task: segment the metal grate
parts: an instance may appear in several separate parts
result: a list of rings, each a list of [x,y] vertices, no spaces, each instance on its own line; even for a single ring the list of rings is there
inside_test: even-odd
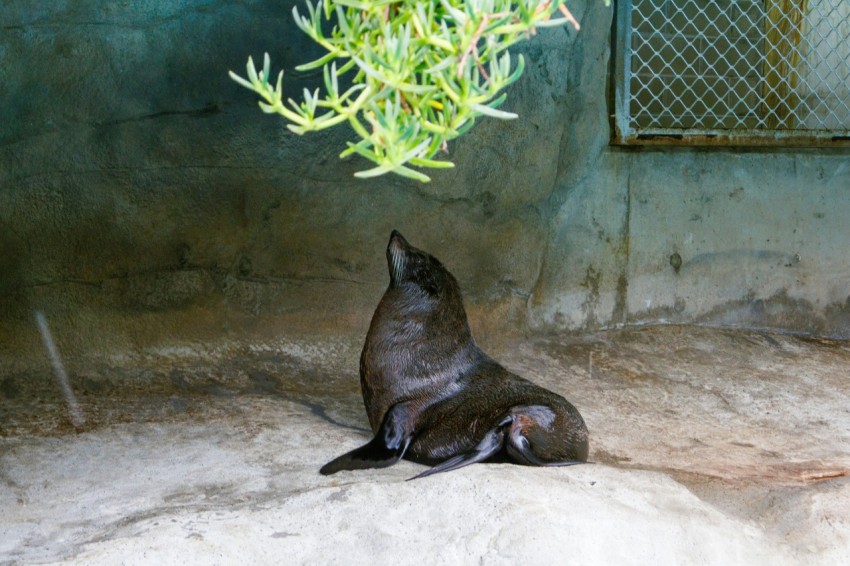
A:
[[[616,141],[620,143],[644,143],[663,140],[681,140],[685,143],[779,144],[850,142],[850,0],[621,0],[618,4],[617,28]]]

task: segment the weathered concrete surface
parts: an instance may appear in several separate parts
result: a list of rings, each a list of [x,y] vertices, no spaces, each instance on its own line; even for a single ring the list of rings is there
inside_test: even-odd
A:
[[[521,312],[536,275],[546,236],[540,212],[530,205],[552,191],[552,164],[558,161],[558,129],[549,129],[558,113],[549,96],[560,84],[535,93],[547,100],[519,123],[484,123],[467,145],[454,147],[459,167],[429,187],[390,177],[362,183],[351,176],[363,163],[336,159],[348,132],[297,137],[257,109],[255,97],[227,77],[227,69],[243,70],[246,57],[271,51],[275,64],[290,69],[318,54],[291,21],[292,2],[260,0],[238,3],[203,0],[180,3],[108,3],[93,1],[74,3],[17,2],[0,14],[0,62],[6,71],[0,102],[0,324],[0,356],[8,363],[29,363],[40,349],[32,325],[34,310],[43,310],[67,341],[63,349],[69,357],[140,351],[186,342],[274,336],[278,329],[316,318],[333,327],[360,328],[384,286],[383,249],[390,231],[397,227],[453,265],[471,299],[487,305],[487,312]],[[550,32],[529,54],[529,68],[556,71],[569,59],[572,42],[566,29]],[[294,95],[320,82],[320,76],[287,72],[285,88]],[[493,139],[540,139],[548,150],[527,155],[523,144],[491,144]]]
[[[726,155],[720,160],[713,154],[652,153],[631,165],[630,187],[629,320],[695,320],[733,325],[746,324],[777,328],[791,328],[808,334],[850,334],[850,264],[836,259],[836,249],[850,238],[850,166],[846,156],[818,156],[786,154]],[[657,229],[660,218],[664,218],[664,231]],[[674,186],[669,183],[670,174],[678,180]]]
[[[385,283],[383,248],[393,227],[442,259],[458,277],[482,335],[496,336],[531,330],[590,330],[623,324],[671,321],[769,327],[825,335],[850,336],[848,307],[850,160],[845,152],[626,151],[609,148],[610,10],[597,1],[571,1],[583,29],[546,29],[520,48],[527,60],[526,75],[511,88],[506,106],[522,116],[513,122],[484,120],[449,148],[457,169],[435,173],[430,186],[389,177],[360,182],[351,177],[364,163],[335,158],[348,133],[343,130],[300,138],[257,109],[253,95],[227,78],[226,69],[242,70],[247,56],[271,52],[275,64],[289,69],[319,53],[291,22],[292,0],[148,2],[23,2],[6,3],[0,15],[0,65],[4,70],[0,115],[0,354],[5,368],[25,368],[41,362],[41,348],[33,323],[34,310],[44,310],[69,357],[81,359],[242,340],[246,345],[275,337],[281,330],[362,329]],[[321,82],[319,74],[286,73],[285,88],[294,95]]]
[[[70,430],[63,401],[48,371],[7,376],[0,384],[4,402],[0,440],[0,562],[57,562],[87,564],[265,563],[286,556],[290,563],[421,563],[422,555],[441,563],[563,562],[579,564],[843,564],[850,549],[850,390],[845,386],[850,347],[846,342],[804,339],[769,333],[672,327],[601,332],[579,339],[539,338],[514,342],[491,352],[509,367],[571,399],[584,414],[592,435],[591,465],[559,469],[537,469],[508,465],[479,465],[405,484],[422,467],[406,461],[389,469],[319,476],[318,466],[369,438],[356,372],[360,341],[350,338],[292,339],[203,355],[179,351],[149,359],[117,360],[98,368],[69,372],[88,422],[80,432]]]

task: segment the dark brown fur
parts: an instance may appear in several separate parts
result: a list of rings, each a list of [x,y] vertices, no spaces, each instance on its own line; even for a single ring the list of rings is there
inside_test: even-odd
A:
[[[323,466],[322,473],[391,465],[401,457],[436,466],[422,475],[451,470],[474,462],[505,458],[527,465],[567,465],[588,460],[588,431],[580,414],[567,400],[508,371],[477,347],[470,331],[458,283],[436,258],[409,245],[399,233],[393,232],[387,249],[390,283],[374,314],[360,360],[361,387],[371,427],[376,435],[372,442]]]

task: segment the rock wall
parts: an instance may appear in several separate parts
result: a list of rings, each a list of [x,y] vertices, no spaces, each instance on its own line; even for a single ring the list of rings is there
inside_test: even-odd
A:
[[[507,331],[578,331],[614,325],[668,321],[774,327],[794,331],[850,337],[850,222],[850,158],[847,153],[629,150],[609,147],[609,69],[612,10],[595,1],[571,1],[583,29],[547,29],[519,48],[528,61],[525,76],[511,88],[506,108],[521,114],[515,122],[484,120],[449,148],[456,169],[436,173],[428,186],[390,177],[361,181],[351,176],[364,162],[337,159],[348,133],[340,131],[297,137],[257,108],[254,96],[227,78],[227,69],[243,70],[246,57],[270,51],[274,67],[289,69],[320,54],[290,20],[294,0],[207,0],[126,2],[21,0],[0,10],[0,125],[0,357],[6,367],[44,361],[33,312],[44,311],[65,354],[76,358],[154,353],[164,348],[198,349],[271,340],[284,333],[363,332],[386,283],[384,249],[390,230],[397,227],[416,245],[433,252],[456,274],[465,292],[474,327],[485,341]],[[293,95],[318,85],[321,75],[287,72],[284,88]]]

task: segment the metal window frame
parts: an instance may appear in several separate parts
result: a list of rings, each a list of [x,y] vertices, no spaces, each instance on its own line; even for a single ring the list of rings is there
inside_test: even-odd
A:
[[[663,128],[659,127],[638,129],[631,125],[632,33],[633,0],[616,0],[615,5],[615,50],[613,75],[614,89],[613,145],[733,146],[741,147],[754,146],[823,147],[842,148],[850,147],[850,123],[846,131],[799,129],[755,129],[679,128]]]

